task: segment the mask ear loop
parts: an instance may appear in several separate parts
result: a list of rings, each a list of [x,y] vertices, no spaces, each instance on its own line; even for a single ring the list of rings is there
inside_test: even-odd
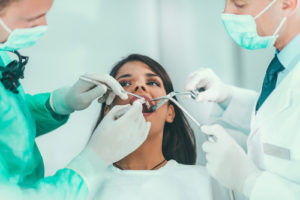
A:
[[[2,19],[0,17],[0,23],[5,30],[9,33],[11,33],[12,32],[10,28],[6,25]]]
[[[276,36],[278,36],[278,33],[286,21],[287,19],[286,15],[282,20],[280,24],[276,30],[275,31],[273,35]]]
[[[275,4],[277,0],[273,0],[270,4],[261,11],[258,15],[253,18],[256,20],[258,18],[271,7],[274,5],[272,4]]]
[[[254,21],[255,20],[258,18],[265,12],[274,5],[277,1],[278,0],[273,0],[268,6],[261,11],[258,15],[254,17]],[[278,35],[277,35],[280,30],[286,21],[287,19],[286,15],[281,22],[278,27],[275,31],[273,35],[273,36],[277,36],[278,38]]]

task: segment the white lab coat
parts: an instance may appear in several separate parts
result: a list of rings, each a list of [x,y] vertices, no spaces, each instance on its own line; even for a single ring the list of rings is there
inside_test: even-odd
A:
[[[221,119],[232,126],[239,128],[242,132],[246,132],[248,126],[250,125],[250,132],[247,143],[248,154],[254,162],[263,172],[259,177],[251,193],[250,200],[300,200],[300,61],[297,65],[274,90],[261,107],[257,113],[255,113],[255,105],[257,101],[258,95],[250,91],[234,88],[234,94]],[[249,117],[252,115],[250,124]]]

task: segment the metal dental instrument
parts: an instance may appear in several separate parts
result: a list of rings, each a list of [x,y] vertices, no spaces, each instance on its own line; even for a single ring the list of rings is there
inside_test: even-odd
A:
[[[146,103],[146,102],[145,98],[139,95],[126,91],[125,92],[130,95],[138,98],[142,100],[141,102],[142,104]]]
[[[187,110],[176,101],[173,97],[177,95],[191,95],[191,92],[172,92],[168,94],[168,95],[156,98],[151,100],[151,101],[160,100],[157,104],[151,107],[151,111],[153,112],[163,105],[165,103],[169,101],[169,100],[171,101],[180,109],[198,126],[201,130],[201,126],[202,126]],[[217,140],[217,138],[215,136],[211,135],[209,135],[207,139],[211,142],[216,142]],[[195,94],[194,91],[193,94]],[[195,95],[194,98],[196,98]],[[193,96],[192,97],[193,99]]]
[[[169,100],[169,97],[172,98],[175,96],[183,95],[187,95],[191,96],[192,99],[196,99],[196,98],[200,92],[206,91],[205,90],[204,88],[200,88],[198,89],[193,91],[187,92],[176,92],[174,91],[165,96],[155,98],[149,101],[154,101],[161,100],[158,103],[150,108],[150,111],[153,112],[156,110]]]
[[[190,95],[192,99],[196,98],[200,92],[204,91],[206,89],[201,88],[194,91],[186,92],[174,92],[174,91],[165,96],[160,97],[150,100],[151,101],[155,101],[160,100],[158,103],[150,108],[150,111],[153,112],[170,100],[189,117],[201,130],[201,124],[182,106],[173,98],[174,96],[183,95]],[[85,76],[80,76],[80,79],[87,82],[97,85],[104,84],[107,88],[108,90],[112,90],[111,89],[106,83],[96,80],[90,78]],[[129,92],[125,91],[126,93],[142,100],[142,104],[146,103],[146,102],[145,98],[136,94]],[[123,116],[127,111],[127,109],[125,109],[119,113],[115,116],[115,120],[116,120]],[[212,142],[216,142],[217,138],[212,135],[208,135],[208,140]],[[107,97],[108,93],[107,93],[100,98],[99,97],[98,102],[103,103]]]
[[[107,88],[107,90],[112,91],[112,90],[106,83],[96,80],[93,79],[85,76],[80,76],[80,79],[87,82],[97,85],[99,85],[104,84]],[[139,99],[141,99],[140,100],[142,104],[146,103],[146,102],[145,98],[139,95],[126,91],[125,91],[127,94],[135,97]],[[116,120],[123,116],[128,110],[128,108],[122,110],[115,115],[114,118]],[[98,99],[99,104],[100,103],[104,103],[106,99],[108,96],[109,92],[106,92],[103,96]]]
[[[106,86],[108,90],[112,91],[112,90],[106,83],[96,80],[93,79],[83,75],[78,79],[80,79],[87,82],[97,85],[101,85],[102,84]],[[136,97],[140,99],[142,99],[142,104],[146,102],[145,98],[139,95],[126,91],[124,91],[128,94],[132,96]],[[98,101],[99,103],[103,103],[104,102],[103,99],[105,100],[108,95],[108,93],[106,93],[106,94],[99,98]]]

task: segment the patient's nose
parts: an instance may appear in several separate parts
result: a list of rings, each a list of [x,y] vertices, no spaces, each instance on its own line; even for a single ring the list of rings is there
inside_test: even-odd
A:
[[[140,90],[146,91],[145,87],[143,86],[135,86],[137,87],[133,90],[136,92]]]

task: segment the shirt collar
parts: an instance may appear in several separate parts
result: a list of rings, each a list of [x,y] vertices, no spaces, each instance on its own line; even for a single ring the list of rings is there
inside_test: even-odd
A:
[[[296,65],[300,60],[300,34],[298,34],[293,40],[288,43],[286,47],[285,47],[279,52],[277,49],[276,52],[277,56],[282,65],[284,66],[286,70],[291,71]]]

